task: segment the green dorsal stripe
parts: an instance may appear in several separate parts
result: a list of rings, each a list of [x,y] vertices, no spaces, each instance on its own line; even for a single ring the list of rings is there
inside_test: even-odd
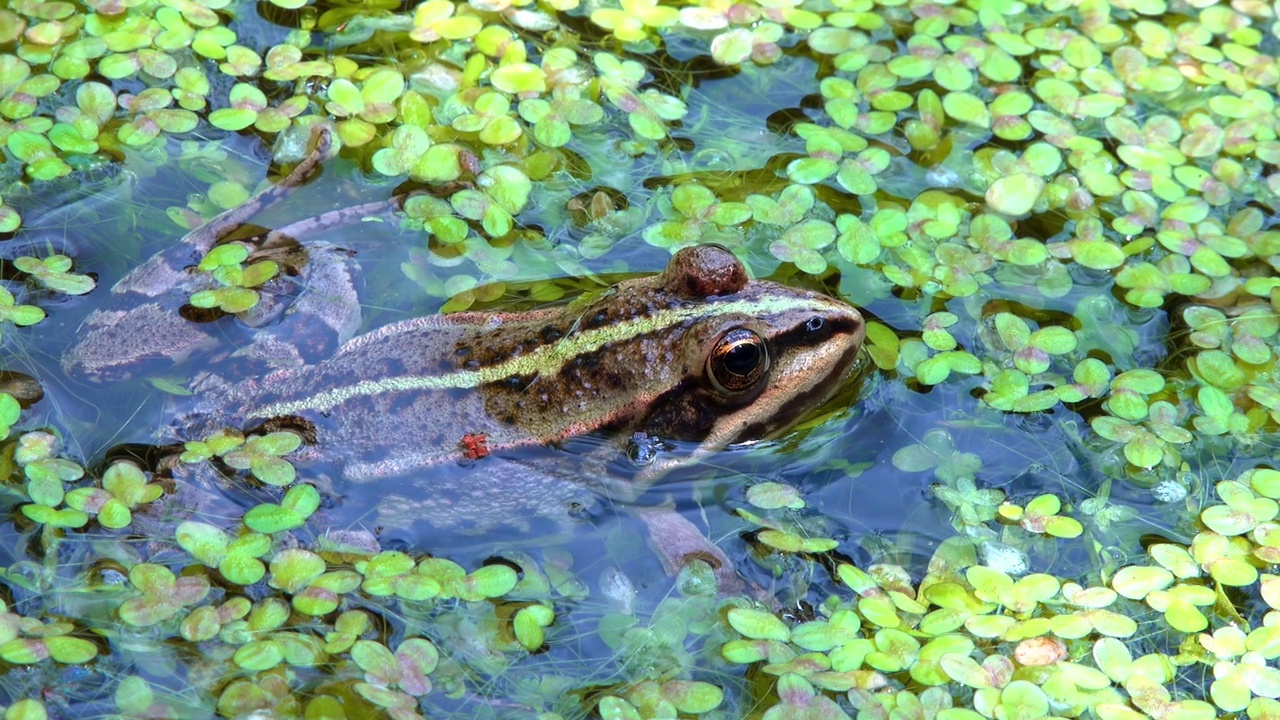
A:
[[[463,370],[427,376],[403,376],[369,380],[331,388],[306,398],[269,404],[252,411],[248,417],[261,418],[295,414],[308,410],[324,412],[354,398],[412,391],[474,388],[511,377],[541,373],[554,374],[574,358],[597,351],[606,344],[657,331],[695,319],[739,313],[758,317],[810,308],[817,312],[822,311],[824,303],[807,298],[784,297],[697,304],[689,307],[663,310],[650,315],[587,331],[575,332],[556,342],[498,364],[476,370]]]

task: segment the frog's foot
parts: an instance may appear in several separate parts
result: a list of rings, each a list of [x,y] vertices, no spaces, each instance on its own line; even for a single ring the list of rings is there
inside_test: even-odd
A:
[[[669,505],[659,507],[634,509],[647,526],[650,546],[659,558],[665,571],[673,577],[691,560],[701,560],[708,563],[713,569],[720,592],[724,594],[740,594],[748,590],[748,585],[737,573],[732,560],[691,522]],[[754,596],[756,588],[751,588]]]
[[[362,316],[358,293],[361,274],[352,252],[332,245],[318,243],[307,246],[308,259],[301,277],[284,277],[275,279],[262,295],[258,306],[251,310],[254,315],[240,318],[252,328],[276,323],[271,332],[256,333],[251,344],[235,351],[232,357],[250,361],[247,372],[254,375],[282,368],[296,366],[330,356],[359,329]]]

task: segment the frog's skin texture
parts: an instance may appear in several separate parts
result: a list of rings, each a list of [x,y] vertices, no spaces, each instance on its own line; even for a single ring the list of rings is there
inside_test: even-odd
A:
[[[680,250],[660,275],[623,282],[594,298],[563,307],[520,313],[471,312],[417,318],[387,325],[350,340],[322,358],[309,361],[316,351],[291,353],[266,338],[253,343],[280,370],[234,382],[212,373],[194,383],[195,405],[174,423],[175,440],[197,439],[226,426],[246,431],[294,429],[307,440],[296,458],[304,478],[328,474],[337,483],[385,482],[361,492],[381,495],[379,522],[400,526],[420,519],[440,528],[481,530],[541,518],[563,521],[581,514],[601,497],[627,502],[675,467],[733,444],[779,436],[835,392],[852,370],[865,334],[864,320],[854,308],[821,294],[751,278],[734,254],[716,245]],[[145,356],[134,340],[127,352],[109,348],[118,325],[97,325],[68,356],[68,368],[122,374],[120,358]],[[338,283],[303,290],[296,301],[305,307],[334,338],[349,334],[355,301]],[[117,318],[151,318],[166,308],[160,292],[140,290],[136,272],[113,291],[122,298],[140,298],[147,315],[126,307]],[[655,463],[632,463],[628,456],[637,438],[685,442],[686,453],[659,452]],[[316,264],[313,250],[309,278],[354,272],[353,263]],[[483,436],[489,454],[464,463],[463,436]],[[711,551],[683,543],[664,549],[666,562]],[[202,246],[226,231],[195,231]],[[645,520],[674,538],[670,520]]]

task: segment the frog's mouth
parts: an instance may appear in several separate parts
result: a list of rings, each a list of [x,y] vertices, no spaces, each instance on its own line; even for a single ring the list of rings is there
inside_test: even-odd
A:
[[[786,436],[810,419],[845,410],[857,402],[864,382],[874,367],[869,354],[861,346],[847,354],[849,358],[842,371],[832,375],[821,387],[815,387],[812,396],[798,399],[795,406],[804,409],[795,415],[791,422],[768,428],[767,433],[755,439],[740,440],[733,443],[729,447],[745,446],[758,442],[777,440]]]

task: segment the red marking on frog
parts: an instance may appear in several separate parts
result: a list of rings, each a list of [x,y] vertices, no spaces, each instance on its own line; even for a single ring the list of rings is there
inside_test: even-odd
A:
[[[463,435],[458,447],[462,448],[464,457],[468,460],[475,460],[483,458],[490,454],[490,450],[487,446],[487,438],[485,434],[481,433],[468,433]]]

